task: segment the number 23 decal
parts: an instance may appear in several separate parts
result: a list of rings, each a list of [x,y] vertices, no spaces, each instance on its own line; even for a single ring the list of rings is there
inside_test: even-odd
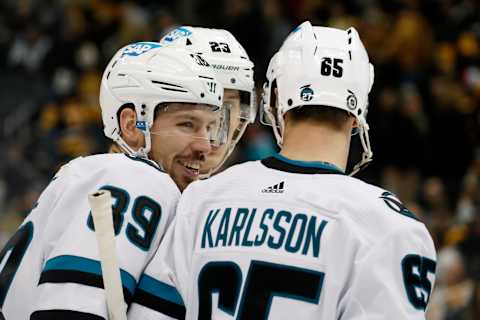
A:
[[[221,43],[215,42],[209,42],[210,45],[213,52],[220,52],[231,53],[231,51],[227,43],[225,43],[219,42]]]

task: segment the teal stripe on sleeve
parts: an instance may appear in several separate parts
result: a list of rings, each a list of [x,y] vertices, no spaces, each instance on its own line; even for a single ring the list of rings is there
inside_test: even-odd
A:
[[[169,301],[178,305],[184,306],[183,300],[178,292],[175,287],[169,285],[163,282],[157,280],[150,276],[143,274],[139,282],[138,288],[152,295]]]
[[[101,269],[101,265],[99,261],[83,257],[68,255],[61,255],[53,258],[47,261],[43,270],[43,271],[60,270],[78,271],[93,274],[100,276],[102,275]],[[122,284],[131,294],[133,294],[136,286],[136,280],[131,274],[124,270],[120,268],[120,272]]]

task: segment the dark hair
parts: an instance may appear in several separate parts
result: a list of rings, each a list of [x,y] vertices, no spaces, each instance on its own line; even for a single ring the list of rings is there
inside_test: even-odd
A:
[[[165,103],[160,103],[155,106],[154,113],[154,118],[152,119],[156,119],[158,115],[158,114],[160,111],[164,111],[164,108],[168,106],[168,103],[163,102]]]
[[[295,122],[302,121],[310,121],[329,125],[336,129],[342,129],[345,125],[345,124],[351,116],[347,111],[338,108],[326,106],[309,106],[307,107],[298,107],[291,110],[286,113],[289,119]]]

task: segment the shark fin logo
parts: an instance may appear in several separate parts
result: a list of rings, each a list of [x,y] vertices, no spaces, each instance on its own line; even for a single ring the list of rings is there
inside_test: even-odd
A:
[[[312,100],[314,95],[314,91],[310,88],[310,85],[306,85],[299,88],[301,89],[300,93],[300,99],[303,101],[310,101]]]

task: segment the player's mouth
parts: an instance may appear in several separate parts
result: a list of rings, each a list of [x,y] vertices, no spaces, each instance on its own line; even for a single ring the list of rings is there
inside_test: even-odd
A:
[[[179,161],[179,162],[184,168],[187,176],[193,179],[197,179],[199,175],[200,169],[200,161],[191,160],[189,161]]]

